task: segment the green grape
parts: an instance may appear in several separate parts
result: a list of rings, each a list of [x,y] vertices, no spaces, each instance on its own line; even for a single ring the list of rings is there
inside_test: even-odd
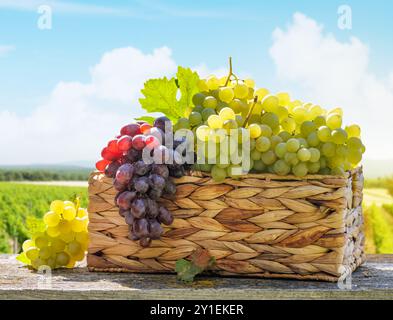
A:
[[[64,242],[68,243],[74,240],[75,236],[75,232],[71,231],[67,233],[62,233],[59,235],[59,239],[63,240]]]
[[[39,258],[47,260],[45,259],[47,259],[51,256],[52,252],[50,247],[44,247],[40,249],[39,254]]]
[[[321,170],[322,169],[327,167],[327,161],[326,157],[322,156],[321,156],[319,161],[320,163]]]
[[[250,150],[254,150],[256,147],[256,139],[250,139]]]
[[[307,137],[318,128],[316,126],[312,121],[306,121],[301,124],[301,133],[303,137]]]
[[[25,252],[27,258],[31,260],[31,261],[37,259],[39,256],[40,250],[39,252],[38,248],[34,247],[29,247]]]
[[[292,135],[289,132],[285,131],[281,131],[279,134],[279,135],[284,142],[287,142],[290,138],[291,140]]]
[[[243,83],[239,83],[235,85],[234,90],[234,94],[236,98],[243,99],[247,98],[249,93],[249,89],[247,85]]]
[[[352,137],[350,138],[349,138],[347,143],[348,147],[350,150],[354,150],[361,149],[362,147],[362,143],[360,139],[356,137]]]
[[[320,165],[319,161],[315,161],[317,162],[311,162],[307,164],[308,170],[309,173],[314,174],[318,173],[320,169]]]
[[[255,91],[255,96],[259,97],[258,98],[258,101],[262,101],[266,96],[270,94],[270,91],[264,88],[261,88]]]
[[[70,221],[74,219],[76,215],[76,211],[74,206],[66,206],[64,209],[63,213],[62,215],[65,220]]]
[[[70,232],[72,227],[71,228],[71,223],[69,221],[63,220],[59,223],[58,227],[58,231],[59,230],[61,234],[65,234]]]
[[[330,141],[331,137],[331,131],[327,126],[323,126],[319,128],[317,132],[318,137],[321,142],[326,142]]]
[[[263,153],[262,152],[261,159],[264,163],[264,164],[268,165],[268,166],[273,164],[277,159],[275,153],[271,150],[268,151]]]
[[[229,159],[225,159],[225,161],[221,163],[222,162],[216,164],[215,166],[221,169],[225,169],[229,167],[230,166],[230,162]],[[220,160],[221,161],[221,157]]]
[[[258,172],[264,172],[266,170],[266,166],[263,162],[262,160],[258,160],[254,161],[253,165],[253,169]]]
[[[248,109],[248,104],[243,101],[239,99],[232,99],[234,100],[229,103],[229,107],[236,113],[241,113]]]
[[[219,112],[219,116],[223,121],[230,120],[236,120],[236,116],[234,111],[230,108],[224,108]]]
[[[270,165],[268,166],[267,167],[267,172],[271,174],[275,174],[274,167],[274,165]]]
[[[77,217],[71,222],[72,224],[72,231],[75,232],[80,232],[84,231],[87,227],[88,221],[87,217],[81,218]]]
[[[70,257],[66,252],[58,252],[56,256],[56,265],[61,266],[65,266],[69,263],[71,258]]]
[[[278,158],[283,159],[286,153],[287,153],[287,149],[286,144],[285,142],[280,142],[282,143],[277,144],[274,150],[275,150],[275,153]]]
[[[203,164],[196,164],[196,169],[194,170],[198,171],[207,172],[211,172],[212,166],[213,165],[205,163]]]
[[[307,110],[303,107],[302,107],[298,106],[300,107],[295,107],[293,110],[293,118],[297,124],[300,124],[304,122],[306,118],[307,114]]]
[[[177,129],[190,129],[190,123],[188,119],[186,118],[180,118],[177,123],[176,126],[177,124]]]
[[[345,175],[345,171],[344,171],[343,167],[336,167],[331,170],[331,174],[337,176],[341,176]]]
[[[341,128],[342,124],[342,117],[341,115],[336,113],[331,113],[333,114],[329,114],[326,120],[327,127],[328,127],[332,130],[334,130],[340,128]]]
[[[345,130],[338,128],[332,132],[332,140],[335,144],[342,145],[347,141],[348,136]]]
[[[362,158],[362,151],[360,149],[356,150],[354,149],[350,149],[347,158],[348,160],[351,164],[356,165],[361,162]]]
[[[206,83],[207,86],[209,90],[216,90],[218,89],[220,85],[220,81],[215,76],[211,76],[207,78]]]
[[[33,241],[29,239],[30,240],[25,240],[22,245],[22,247],[23,251],[27,251],[28,248],[33,247],[35,246],[34,241]]]
[[[314,118],[318,117],[322,116],[323,112],[323,109],[318,105],[314,105],[310,107],[309,112],[313,119],[316,119]]]
[[[198,126],[202,121],[202,117],[201,113],[194,111],[190,113],[189,118],[189,122],[191,126]]]
[[[299,159],[297,157],[297,153],[286,153],[284,157],[285,162],[292,166],[297,165],[299,163]]]
[[[219,129],[223,127],[223,122],[221,118],[217,115],[210,115],[207,121],[208,125],[211,129]]]
[[[281,125],[283,129],[291,133],[293,133],[296,129],[296,123],[294,119],[287,117],[281,121]]]
[[[235,121],[236,121],[239,127],[243,126],[244,120],[242,116],[240,115],[236,115]]]
[[[282,106],[278,106],[276,112],[277,116],[278,115],[280,122],[287,118],[288,118],[289,114],[289,113],[287,108]]]
[[[41,236],[36,237],[34,241],[36,247],[40,249],[44,248],[44,247],[48,246],[48,240],[47,236],[43,235],[39,235]]]
[[[273,113],[269,112],[267,112],[262,116],[261,123],[267,125],[271,128],[275,128],[279,126],[279,119],[277,115]]]
[[[278,144],[283,142],[282,138],[279,136],[275,135],[270,138],[271,144],[271,148],[274,150]]]
[[[279,175],[282,176],[288,175],[291,170],[291,167],[283,160],[279,160],[274,163],[274,172]]]
[[[345,158],[337,155],[333,156],[335,157],[329,158],[328,163],[330,168],[333,168],[341,166],[345,162]]]
[[[273,132],[270,126],[263,124],[261,126],[260,124],[261,132],[261,136],[266,137],[271,137],[273,133]]]
[[[310,159],[308,160],[312,163],[314,163],[319,162],[321,155],[319,150],[315,148],[311,148],[309,149],[310,155]]]
[[[48,236],[52,237],[56,237],[60,235],[60,231],[58,227],[58,226],[54,227],[48,227],[46,228],[46,232],[48,235]]]
[[[256,102],[258,103],[255,103],[254,108],[252,110],[252,114],[261,115],[263,110],[262,108],[262,104],[260,102]],[[249,105],[249,109],[251,109],[251,107],[254,102],[253,102]]]
[[[290,101],[290,95],[288,93],[284,92],[279,92],[281,93],[277,93],[277,95],[276,95],[279,101],[279,105],[281,106],[285,106],[289,105]]]
[[[227,108],[230,106],[226,103],[222,101],[219,101],[216,108],[216,112],[219,113],[222,109]]]
[[[202,79],[198,81],[197,85],[200,91],[206,92],[210,90],[209,89],[207,85],[206,80]]]
[[[206,108],[202,111],[202,115],[201,113],[203,120],[203,121],[207,121],[209,117],[210,116],[216,114],[215,110],[211,108]]]
[[[203,106],[204,108],[208,108],[215,109],[217,107],[217,103],[218,103],[216,98],[212,96],[208,96],[204,99]]]
[[[256,140],[256,150],[258,150],[260,152],[265,152],[269,150],[271,146],[271,142],[269,138],[265,137],[261,137]]]
[[[298,139],[294,138],[290,138],[286,143],[286,147],[288,152],[293,153],[297,152],[298,151],[300,147],[300,143],[299,143]]]
[[[298,138],[298,140],[301,148],[302,147],[308,148],[309,146],[307,140],[301,137]]]
[[[310,145],[308,146],[314,147],[318,146],[320,142],[320,140],[319,140],[317,132],[312,132],[312,134],[311,132],[307,138],[307,143]]]
[[[331,142],[327,142],[323,144],[321,150],[322,154],[327,157],[332,157],[334,156],[336,151],[336,147],[334,143]]]
[[[69,243],[68,242],[67,248],[68,252],[73,256],[77,255],[80,251],[81,249],[81,247],[80,243],[75,240],[74,240]]]
[[[238,125],[236,121],[234,120],[226,120],[223,125],[223,129],[225,129],[228,133],[229,135],[232,129],[233,130],[234,130],[238,128]]]
[[[221,182],[225,180],[227,175],[227,171],[224,169],[217,166],[213,166],[211,172],[212,177],[215,182]]]
[[[309,161],[311,157],[311,153],[308,149],[304,148],[302,148],[298,150],[297,155],[298,159],[303,162],[305,162]]]
[[[243,175],[242,166],[238,165],[231,165],[227,170],[227,174],[232,178],[236,178],[241,177],[242,173]]]
[[[358,138],[360,138],[361,134],[361,130],[359,126],[355,124],[348,126],[345,129],[347,133],[349,138],[353,137]]]
[[[326,126],[326,118],[323,116],[317,116],[313,121],[317,128],[319,128],[323,126]]]
[[[279,105],[279,100],[276,96],[272,95],[267,95],[262,101],[262,107],[266,112],[271,113],[276,112]]]
[[[252,114],[251,114],[248,121],[248,124],[259,124],[261,121],[261,117],[260,115]]]
[[[51,211],[59,215],[59,216],[63,213],[64,207],[64,202],[60,200],[55,200],[51,202],[50,207],[50,211]]]
[[[66,243],[62,240],[57,238],[53,238],[55,239],[52,239],[51,244],[52,250],[55,252],[60,252],[64,250],[66,245]]]
[[[49,212],[45,214],[43,219],[45,224],[50,227],[54,227],[58,225],[60,221],[61,218],[60,215],[52,211],[49,211]]]
[[[295,176],[299,177],[303,177],[307,175],[308,173],[308,167],[306,163],[302,162],[300,162],[292,168],[292,171]]]
[[[201,114],[204,109],[202,105],[197,105],[199,106],[195,106],[193,109],[193,112],[196,112]]]
[[[261,160],[261,152],[259,152],[259,151],[255,149],[256,150],[252,150],[250,154],[251,159],[255,161],[260,160]]]
[[[232,88],[228,87],[223,87],[219,89],[219,98],[223,101],[227,103],[231,102],[235,96],[234,91]]]
[[[196,106],[202,106],[204,100],[206,96],[202,93],[197,93],[193,96],[192,101],[195,107]]]
[[[261,136],[262,132],[261,127],[257,124],[251,124],[248,128],[250,132],[250,137],[254,139],[259,138]]]
[[[341,157],[346,158],[348,154],[348,147],[343,145],[338,145],[336,148],[336,154]]]

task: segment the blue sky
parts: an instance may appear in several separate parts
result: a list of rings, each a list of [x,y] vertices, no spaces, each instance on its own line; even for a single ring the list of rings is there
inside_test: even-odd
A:
[[[184,66],[197,66],[203,64],[211,71],[225,67],[228,55],[233,57],[236,70],[241,74],[251,75],[260,85],[276,90],[294,90],[296,94],[304,93],[294,81],[303,75],[285,78],[277,76],[278,67],[269,50],[273,44],[273,32],[277,27],[284,31],[292,24],[294,13],[299,12],[323,26],[324,37],[330,34],[340,43],[349,43],[352,36],[358,38],[368,49],[367,72],[384,82],[393,72],[391,30],[393,30],[393,2],[356,0],[338,1],[285,0],[275,1],[237,1],[233,0],[199,1],[72,1],[0,0],[0,47],[7,48],[0,56],[0,112],[12,113],[17,117],[25,117],[34,113],[37,107],[46,103],[55,87],[62,82],[88,83],[91,79],[91,69],[99,63],[105,53],[117,48],[134,47],[146,54],[164,46],[170,48],[173,61]],[[53,10],[53,29],[40,31],[37,26],[37,6],[43,3],[49,4]],[[337,8],[344,4],[351,6],[353,17],[353,30],[340,30],[337,26]]]

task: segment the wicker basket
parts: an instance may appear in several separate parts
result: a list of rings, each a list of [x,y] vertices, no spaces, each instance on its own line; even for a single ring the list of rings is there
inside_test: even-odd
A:
[[[188,257],[198,246],[207,249],[217,259],[213,272],[221,275],[337,281],[340,277],[356,269],[364,260],[364,242],[362,210],[361,206],[363,183],[362,169],[358,168],[344,177],[311,175],[301,179],[294,176],[281,177],[269,174],[250,174],[238,180],[227,179],[224,183],[217,184],[207,175],[190,175],[176,180],[177,192],[175,199],[162,199],[162,203],[175,215],[174,225],[165,228],[165,233],[160,240],[154,240],[150,248],[141,248],[138,243],[127,239],[128,228],[114,203],[115,190],[112,186],[112,180],[97,172],[91,174],[89,185],[90,244],[88,258],[88,266],[91,271],[155,273],[173,273],[176,260]]]

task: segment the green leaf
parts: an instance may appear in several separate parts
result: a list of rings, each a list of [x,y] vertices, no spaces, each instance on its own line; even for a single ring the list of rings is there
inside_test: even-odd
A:
[[[198,92],[197,84],[199,77],[197,73],[192,71],[191,69],[179,67],[175,78],[169,79],[165,77],[160,79],[153,79],[146,81],[144,87],[141,91],[144,97],[139,100],[143,109],[150,113],[153,112],[161,112],[174,122],[183,117],[188,116],[192,105],[192,98],[195,93]],[[179,101],[177,98],[178,90],[181,95]]]
[[[215,258],[210,255],[207,250],[203,249],[197,249],[192,255],[190,261],[183,259],[177,260],[175,266],[175,270],[177,274],[178,279],[185,282],[191,282],[194,280],[195,276],[201,273],[208,268],[213,266],[215,263]]]
[[[181,93],[181,97],[179,103],[182,109],[186,110],[183,114],[184,117],[188,117],[191,112],[192,108],[192,98],[199,90],[197,86],[199,79],[199,77],[197,73],[188,68],[184,68],[179,65],[177,75],[178,85]]]
[[[140,121],[145,121],[150,124],[152,125],[153,123],[156,118],[157,117],[149,116],[144,116],[134,119]]]
[[[24,252],[21,253],[15,258],[19,261],[27,265],[30,265],[30,261],[27,257]]]

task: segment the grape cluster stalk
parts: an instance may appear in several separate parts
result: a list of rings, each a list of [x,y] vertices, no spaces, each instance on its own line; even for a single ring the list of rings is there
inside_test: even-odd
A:
[[[175,160],[181,158],[174,149],[170,149],[164,146],[166,130],[172,130],[169,119],[165,117],[159,117],[154,122],[153,126],[144,122],[132,123],[123,127],[116,139],[110,141],[102,151],[103,159],[97,162],[96,167],[108,177],[113,178],[113,185],[117,192],[115,202],[119,209],[119,213],[125,220],[129,227],[129,239],[139,242],[142,247],[149,247],[152,240],[159,239],[164,231],[162,225],[171,225],[174,219],[172,214],[157,201],[164,196],[173,196],[176,192],[176,187],[172,179],[182,177],[185,173],[185,167]],[[148,161],[142,156],[147,152],[150,157]]]

